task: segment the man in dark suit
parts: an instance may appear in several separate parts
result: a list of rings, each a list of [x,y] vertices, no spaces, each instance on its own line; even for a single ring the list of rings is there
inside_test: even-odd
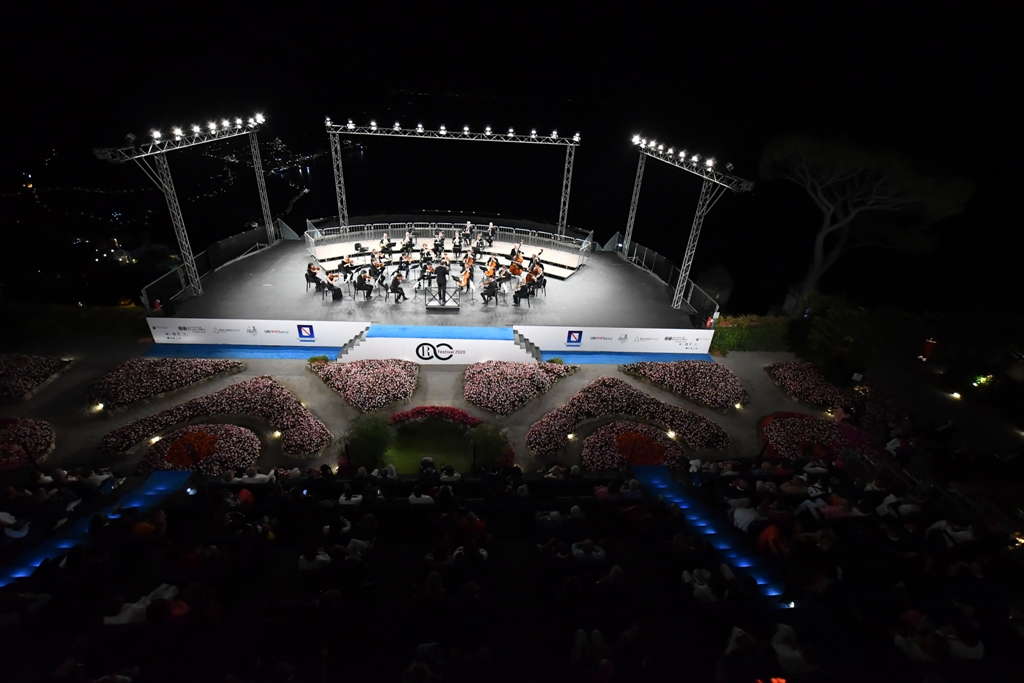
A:
[[[363,291],[365,300],[370,300],[373,288],[372,279],[369,273],[364,270],[356,277],[355,285],[354,286],[356,290]]]
[[[484,304],[487,305],[491,299],[497,297],[498,287],[497,283],[492,277],[484,280],[482,287],[481,294]]]
[[[396,272],[391,281],[389,289],[391,293],[395,295],[395,303],[400,303],[407,298],[403,288],[400,286],[404,278],[400,273]]]
[[[449,270],[447,262],[443,260],[435,267],[434,272],[437,282],[439,298],[442,305],[444,305],[446,301],[446,289]]]
[[[514,306],[520,306],[520,299],[526,298],[530,296],[530,288],[531,286],[524,281],[516,290],[513,294],[513,298]]]

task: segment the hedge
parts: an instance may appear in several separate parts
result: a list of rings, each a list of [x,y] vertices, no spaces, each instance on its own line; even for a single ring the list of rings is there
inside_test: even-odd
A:
[[[732,351],[790,351],[789,338],[790,320],[784,317],[758,316],[723,317],[719,319],[711,345],[711,352],[726,353]]]

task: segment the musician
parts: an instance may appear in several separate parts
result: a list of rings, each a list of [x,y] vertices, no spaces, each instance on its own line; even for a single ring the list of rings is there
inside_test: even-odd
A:
[[[483,281],[482,286],[481,294],[484,304],[487,305],[491,299],[497,297],[498,289],[498,283],[492,278],[488,278]]]
[[[405,251],[402,256],[397,271],[395,272],[402,272],[407,279],[412,265],[412,258],[411,251]]]
[[[369,274],[371,278],[382,285],[386,268],[385,265],[375,251],[370,264]]]
[[[425,286],[429,286],[429,280],[434,277],[434,267],[429,261],[422,263],[422,266],[416,288],[419,289]],[[428,285],[423,285],[425,281]]]
[[[433,255],[427,243],[425,241],[421,247],[420,252],[420,256],[421,262],[426,262],[428,263],[432,261]]]
[[[370,300],[373,289],[372,278],[369,272],[364,270],[357,275],[354,286],[357,291],[364,291],[364,300]]]
[[[318,277],[318,272],[319,274],[320,268],[313,262],[309,262],[307,266],[307,273],[314,276],[314,277]]]
[[[442,305],[444,305],[446,301],[446,296],[447,280],[449,273],[449,268],[446,260],[442,260],[434,269],[434,274],[437,280],[439,299]]]
[[[521,256],[521,249],[522,243],[520,242],[511,249],[509,253],[509,257],[510,261],[516,261],[517,256]]]
[[[494,256],[490,256],[487,261],[484,274],[486,278],[494,278],[497,272],[498,268],[498,261]]]
[[[531,277],[534,284],[534,289],[546,287],[546,278],[544,274],[543,266],[538,262],[536,265],[532,267],[528,279]]]
[[[456,234],[454,238],[453,237],[452,251],[455,258],[459,258],[462,251],[462,238],[460,234]]]
[[[478,233],[476,239],[473,250],[478,257],[483,254],[485,249],[483,236]]]
[[[468,268],[464,267],[459,276],[459,285],[460,289],[464,290],[468,293],[472,285],[472,267]]]
[[[462,260],[462,273],[468,273],[469,280],[472,281],[474,276],[473,273],[475,262],[475,256],[471,253],[467,253],[465,257]]]
[[[351,278],[356,267],[352,258],[347,254],[342,260],[340,266],[340,270],[343,274],[346,281]]]
[[[433,250],[435,254],[436,258],[440,258],[444,251],[444,242],[445,240],[443,232],[439,230],[435,236]]]
[[[398,272],[396,272],[391,281],[389,289],[395,296],[395,304],[400,303],[407,298],[403,288],[401,287],[401,283],[404,279],[402,275]]]
[[[385,255],[390,256],[391,250],[395,243],[391,241],[387,233],[385,232],[382,237],[379,243],[379,250],[385,254]]]
[[[472,234],[472,226],[471,222],[467,222],[463,230],[461,235],[463,242],[468,244],[471,242]]]
[[[411,252],[414,247],[414,237],[411,231],[406,231],[402,247],[402,252]]]
[[[529,260],[529,264],[528,268],[532,271],[534,267],[541,264],[540,256],[543,252],[543,248],[541,250],[531,256]]]
[[[505,287],[507,283],[512,280],[512,276],[510,272],[508,267],[502,266],[498,268],[498,272],[496,276],[496,280],[499,287]]]
[[[339,301],[342,297],[340,287],[340,283],[342,279],[342,274],[337,271],[327,273],[325,285],[331,292],[334,299]]]
[[[486,237],[489,246],[493,246],[494,239],[496,238],[497,233],[497,229],[493,222],[489,222]]]
[[[529,297],[532,294],[531,289],[532,285],[528,284],[524,281],[516,290],[513,295],[513,306],[520,306],[520,299]]]

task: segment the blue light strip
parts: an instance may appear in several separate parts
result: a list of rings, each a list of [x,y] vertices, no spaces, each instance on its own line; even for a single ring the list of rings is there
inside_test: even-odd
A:
[[[683,486],[674,480],[666,466],[635,466],[633,470],[636,478],[653,494],[683,511],[686,522],[694,532],[707,536],[710,543],[720,556],[722,562],[728,564],[737,576],[746,574],[753,578],[762,596],[778,607],[789,607],[791,603],[779,602],[778,598],[782,595],[782,583],[768,568],[761,565],[756,558],[739,548],[745,543],[728,526],[727,520],[717,518],[705,510],[703,505],[692,498]]]

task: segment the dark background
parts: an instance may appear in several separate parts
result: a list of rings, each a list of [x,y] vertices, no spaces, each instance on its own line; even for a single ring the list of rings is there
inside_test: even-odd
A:
[[[2,192],[8,200],[19,192],[27,168],[50,205],[91,203],[119,213],[114,226],[145,241],[174,245],[162,199],[136,168],[105,165],[91,158],[91,147],[122,144],[125,134],[264,111],[270,120],[262,140],[278,137],[295,152],[326,152],[323,118],[449,127],[581,132],[568,221],[605,238],[624,226],[637,157],[628,140],[636,132],[736,164],[736,173],[756,180],[760,149],[771,136],[792,131],[835,133],[905,152],[923,163],[972,178],[978,188],[965,214],[936,226],[933,252],[912,256],[865,250],[843,260],[822,284],[863,304],[892,303],[917,310],[997,311],[1018,308],[1013,275],[1024,244],[1006,198],[1013,196],[1018,145],[1009,4],[856,2],[781,6],[764,3],[675,6],[560,4],[556,9],[509,3],[474,9],[452,4],[213,5],[61,5],[42,3],[4,10],[8,104]],[[563,156],[554,148],[356,139],[345,155],[351,214],[409,210],[449,210],[556,221]],[[737,282],[728,312],[762,312],[781,302],[788,286],[803,274],[818,216],[801,189],[759,181],[754,194],[724,197],[705,225],[694,271],[722,264]],[[214,239],[242,231],[259,213],[254,182],[241,168],[232,173],[193,150],[170,157],[196,251]],[[678,261],[691,219],[700,180],[653,161],[649,164],[634,238]],[[329,161],[323,157],[270,180],[272,210],[279,215],[303,184],[312,190],[283,218],[296,229],[308,218],[335,214]],[[37,254],[54,221],[4,201],[10,252]],[[119,196],[42,192],[57,185],[129,191]],[[17,287],[17,264],[6,275],[7,290]]]

